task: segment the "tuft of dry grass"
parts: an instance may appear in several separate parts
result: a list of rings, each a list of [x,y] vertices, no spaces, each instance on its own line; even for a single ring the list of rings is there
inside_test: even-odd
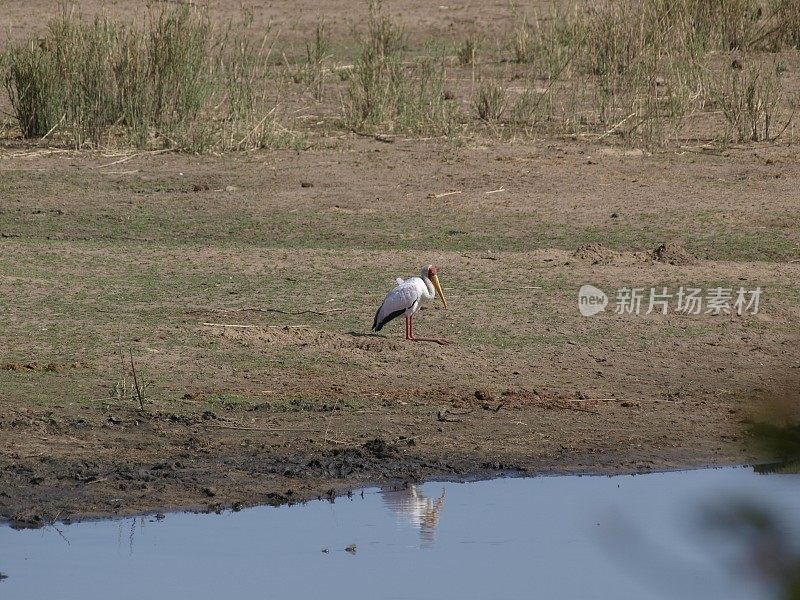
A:
[[[365,30],[346,51],[347,63],[333,68],[333,45],[321,21],[303,47],[289,49],[285,68],[277,77],[268,62],[275,37],[268,30],[258,37],[249,25],[221,28],[210,23],[205,12],[188,6],[149,13],[141,23],[119,23],[102,17],[89,22],[66,10],[51,24],[44,39],[9,45],[0,62],[19,131],[23,136],[81,148],[127,145],[143,148],[162,147],[197,152],[305,145],[304,139],[282,125],[279,108],[290,102],[302,104],[313,94],[316,124],[332,123],[323,100],[339,96],[337,126],[352,130],[377,130],[422,135],[446,135],[474,131],[487,135],[572,135],[655,150],[682,143],[697,122],[717,108],[716,116],[706,119],[709,142],[752,141],[779,138],[793,121],[793,97],[783,91],[781,74],[757,56],[765,52],[796,52],[800,42],[800,4],[787,0],[607,0],[565,8],[560,3],[545,14],[527,13],[512,5],[513,19],[506,38],[492,47],[477,35],[464,35],[454,42],[409,49],[405,31],[391,18],[380,0],[368,0]],[[736,61],[759,65],[741,72],[727,69],[735,55]],[[299,107],[294,123],[311,122],[306,106]],[[486,122],[502,122],[504,127],[482,127]]]
[[[770,141],[782,133],[788,125],[788,121],[779,122],[780,108],[784,99],[783,88],[777,66],[767,67],[760,67],[752,63],[747,69],[731,68],[722,77],[713,93],[715,99],[722,110],[730,130],[727,137],[735,141]]]
[[[554,130],[571,134],[620,139],[629,146],[664,147],[680,136],[687,115],[704,113],[711,104],[725,102],[725,116],[738,139],[744,135],[742,128],[748,129],[747,139],[764,139],[774,132],[775,99],[782,98],[774,86],[775,75],[761,74],[755,83],[729,81],[725,93],[715,92],[718,69],[712,62],[712,56],[734,50],[743,53],[779,45],[778,40],[791,40],[793,31],[800,32],[800,10],[785,0],[775,0],[767,12],[754,0],[727,0],[719,3],[702,0],[641,0],[604,1],[573,12],[553,11],[546,19],[517,14],[509,42],[514,62],[532,65],[531,87],[544,78],[545,92],[532,101],[530,93],[523,94],[513,108],[511,122],[535,127],[545,133]],[[756,138],[752,134],[755,119],[759,122]]]
[[[78,148],[128,144],[143,148],[158,146],[194,151],[259,147],[273,143],[275,105],[265,84],[269,51],[265,40],[259,45],[230,28],[217,32],[205,13],[186,6],[149,14],[142,24],[119,23],[102,16],[87,22],[81,16],[66,10],[50,24],[44,38],[10,46],[4,56],[5,74],[4,81],[22,135],[28,138],[57,137]]]
[[[315,32],[315,36],[312,42],[306,44],[306,59],[307,69],[310,75],[310,82],[314,90],[315,97],[318,101],[322,99],[324,82],[325,68],[325,63],[330,59],[330,43],[325,31],[324,22],[319,22],[316,27]]]
[[[476,91],[473,100],[473,107],[479,119],[489,122],[495,122],[500,120],[506,107],[506,93],[504,88],[495,82],[492,81],[481,84]]]
[[[370,5],[367,36],[360,41],[360,51],[341,101],[343,123],[350,129],[374,128],[379,127],[394,131],[399,130],[420,134],[449,135],[456,125],[455,112],[445,90],[446,72],[444,56],[437,56],[432,52],[423,57],[404,61],[401,52],[403,33],[383,11],[379,0],[371,0]]]
[[[456,56],[460,65],[465,66],[475,65],[481,46],[481,40],[476,36],[468,36],[461,41],[456,50]]]

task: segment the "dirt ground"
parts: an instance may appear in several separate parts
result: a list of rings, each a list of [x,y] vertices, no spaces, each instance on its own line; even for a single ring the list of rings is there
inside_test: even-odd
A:
[[[245,18],[256,28],[270,27],[280,32],[282,38],[290,42],[297,40],[305,42],[318,22],[323,21],[331,34],[337,38],[351,33],[363,24],[367,2],[355,0],[331,0],[321,3],[310,0],[246,0],[232,3],[225,0],[203,0],[190,3],[207,9],[216,22],[239,21]],[[384,2],[385,11],[406,31],[412,41],[428,39],[454,32],[492,34],[503,30],[512,18],[507,2],[482,2],[478,0],[462,0],[447,4],[434,5],[424,0],[393,0]],[[34,31],[42,31],[46,25],[45,16],[57,14],[59,5],[49,0],[5,0],[0,17],[4,32],[9,30],[11,39],[22,39]],[[117,0],[87,0],[67,4],[69,10],[77,11],[89,17],[95,14],[104,14],[114,18],[142,17],[153,6],[183,3],[164,0],[159,3],[145,1],[121,2]],[[546,13],[551,5],[551,0],[533,0],[525,3],[525,9]]]
[[[185,509],[213,510],[334,496],[362,486],[431,478],[463,479],[501,474],[616,473],[758,461],[743,432],[743,422],[761,412],[771,395],[793,387],[800,378],[800,193],[800,153],[796,147],[773,144],[655,154],[563,139],[502,143],[395,139],[389,142],[343,133],[312,149],[205,156],[159,153],[119,154],[39,148],[8,141],[0,149],[0,517],[22,527],[90,517]],[[614,293],[620,288],[682,287],[763,289],[758,315],[614,314]],[[396,277],[414,275],[427,262],[438,265],[450,308],[434,303],[415,319],[416,334],[450,338],[448,346],[405,342],[398,320],[376,335],[368,331],[375,311]],[[578,313],[577,290],[588,282],[610,293],[607,311],[588,318]],[[418,1],[419,27],[426,32],[449,27],[462,17]],[[28,3],[8,2],[0,10],[4,19],[24,21]],[[493,15],[485,3],[459,3],[459,15]],[[261,19],[288,9],[286,2],[258,5]],[[140,408],[131,361],[145,396]],[[328,4],[343,22],[352,14]],[[392,12],[410,15],[398,2]]]

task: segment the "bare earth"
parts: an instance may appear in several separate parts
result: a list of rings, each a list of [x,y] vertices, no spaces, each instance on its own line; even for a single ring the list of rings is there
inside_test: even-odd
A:
[[[54,521],[185,508],[214,510],[332,496],[370,483],[515,474],[636,472],[755,461],[741,427],[771,395],[797,384],[800,377],[800,228],[800,157],[795,147],[775,145],[657,154],[566,140],[495,143],[396,139],[390,143],[346,133],[310,150],[211,156],[155,154],[126,155],[40,149],[12,141],[0,148],[0,516],[22,526],[40,526]],[[621,287],[763,289],[758,315],[643,315],[614,314],[614,293]],[[449,347],[405,342],[400,319],[375,336],[369,332],[374,312],[396,277],[414,275],[425,262],[438,265],[451,309],[434,304],[415,319],[416,334],[450,338]],[[589,282],[613,296],[607,311],[593,317],[579,316],[576,291]],[[131,353],[145,398],[140,411],[130,369]],[[448,25],[433,7],[425,31]],[[2,12],[13,17],[26,3],[9,1]],[[666,255],[651,254],[663,242]]]

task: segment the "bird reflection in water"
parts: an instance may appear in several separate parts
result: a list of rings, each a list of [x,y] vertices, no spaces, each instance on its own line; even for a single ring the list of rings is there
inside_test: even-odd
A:
[[[426,547],[432,546],[435,538],[435,530],[439,519],[439,515],[444,503],[445,495],[444,489],[439,497],[435,499],[425,496],[417,486],[410,484],[401,489],[383,489],[381,493],[384,503],[396,516],[399,521],[406,521],[416,528],[420,528],[421,546]]]

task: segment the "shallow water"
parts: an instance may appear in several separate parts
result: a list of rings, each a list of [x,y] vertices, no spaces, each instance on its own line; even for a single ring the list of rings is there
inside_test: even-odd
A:
[[[262,507],[224,514],[170,514],[160,521],[152,517],[92,522],[22,531],[0,526],[0,571],[9,577],[0,582],[0,598],[8,600],[53,599],[258,598],[409,598],[418,599],[525,598],[635,599],[664,598],[762,598],[770,592],[744,561],[745,546],[733,534],[711,530],[709,516],[744,500],[756,502],[784,521],[779,532],[800,539],[800,475],[759,475],[746,468],[721,469],[615,477],[548,477],[494,480],[464,484],[430,483],[390,493],[375,489],[330,503],[322,501],[282,508]],[[355,552],[344,550],[355,543]]]

